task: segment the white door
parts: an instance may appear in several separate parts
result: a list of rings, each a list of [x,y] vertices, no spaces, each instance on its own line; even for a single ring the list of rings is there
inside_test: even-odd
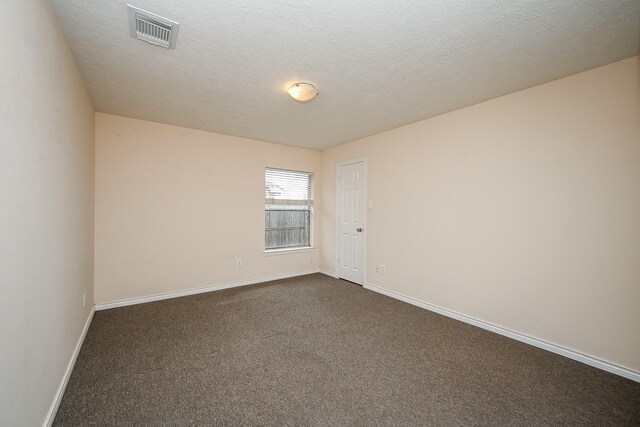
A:
[[[337,253],[337,273],[339,277],[361,285],[363,284],[365,216],[365,167],[364,161],[338,165],[337,182],[337,226],[338,230]]]

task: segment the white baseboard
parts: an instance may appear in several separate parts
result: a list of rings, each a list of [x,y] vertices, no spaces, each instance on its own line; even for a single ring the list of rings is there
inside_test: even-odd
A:
[[[256,284],[271,281],[311,274],[320,272],[318,269],[309,270],[262,277],[253,279],[210,286],[166,293],[109,302],[96,304],[95,309],[97,311],[120,307],[133,305],[162,300],[192,295],[209,292],[232,288]]]
[[[338,277],[337,273],[332,271],[327,270],[322,268],[320,268],[319,271],[321,273],[337,279]]]
[[[95,309],[92,307],[72,355],[54,399],[45,419],[44,426],[47,427],[51,427],[53,423],[71,375],[81,348],[94,315]]]
[[[390,297],[422,308],[472,325],[516,340],[572,359],[600,369],[629,379],[640,383],[640,372],[632,370],[598,358],[570,349],[499,326],[444,308],[429,303],[392,291],[368,283],[364,285],[365,288]]]

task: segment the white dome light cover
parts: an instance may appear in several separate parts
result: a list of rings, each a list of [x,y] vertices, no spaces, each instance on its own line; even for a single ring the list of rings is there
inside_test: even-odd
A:
[[[289,87],[288,92],[291,97],[298,101],[303,102],[309,101],[317,96],[318,92],[315,86],[309,83],[303,82],[298,82]]]

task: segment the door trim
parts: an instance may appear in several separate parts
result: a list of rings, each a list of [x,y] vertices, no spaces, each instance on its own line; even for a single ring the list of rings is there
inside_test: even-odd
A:
[[[336,277],[340,279],[339,270],[338,255],[340,252],[339,246],[340,236],[340,232],[337,219],[340,205],[339,182],[339,175],[340,167],[357,163],[363,163],[363,196],[364,200],[363,219],[364,228],[362,258],[362,283],[358,284],[362,286],[367,282],[366,278],[367,274],[366,264],[367,266],[367,245],[368,223],[367,219],[368,203],[368,174],[367,172],[368,166],[366,157],[364,157],[338,162],[336,164],[336,171],[335,175],[336,181],[335,185],[336,201],[334,214],[335,224],[335,245],[334,268],[336,272]]]

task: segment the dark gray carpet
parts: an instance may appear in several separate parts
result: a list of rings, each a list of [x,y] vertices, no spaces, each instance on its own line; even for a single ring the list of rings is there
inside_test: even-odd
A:
[[[151,426],[272,425],[276,426],[405,425],[525,426],[574,425],[615,426],[640,425],[640,384],[562,357],[392,299],[321,274],[313,275],[111,310],[96,313],[73,372],[54,424],[58,426]]]

